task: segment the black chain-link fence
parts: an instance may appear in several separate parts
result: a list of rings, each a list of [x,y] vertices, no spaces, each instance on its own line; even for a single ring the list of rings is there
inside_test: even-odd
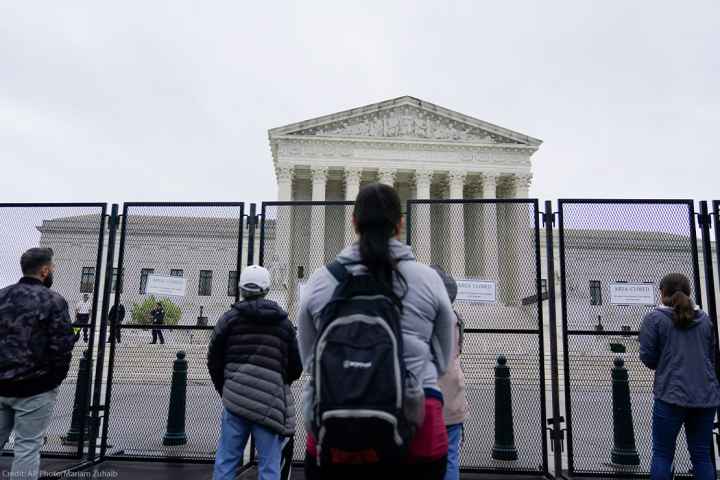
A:
[[[248,240],[243,228],[244,207],[241,203],[209,204],[125,204],[111,299],[111,305],[124,306],[125,316],[122,325],[110,325],[110,353],[104,370],[107,379],[106,414],[102,445],[109,457],[172,457],[191,460],[213,460],[217,446],[221,423],[222,401],[214,389],[206,365],[208,343],[213,325],[238,299],[238,281],[242,263],[243,246]],[[185,444],[167,445],[168,417],[178,414],[169,411],[174,361],[182,356],[187,363],[187,381],[185,391]],[[161,323],[153,312],[160,301],[164,314]],[[113,321],[112,310],[108,320]]]
[[[545,426],[546,414],[545,391],[545,349],[543,327],[543,280],[541,274],[538,203],[533,200],[478,200],[474,201],[414,200],[408,202],[407,217],[408,241],[419,261],[439,265],[459,281],[460,290],[454,307],[465,323],[466,330],[461,358],[462,367],[465,374],[469,409],[465,424],[465,438],[460,457],[460,466],[467,470],[511,472],[548,472]],[[494,451],[499,442],[495,435],[498,415],[510,415],[513,420],[515,460],[500,460]],[[511,377],[511,402],[501,396],[501,407],[496,409],[495,367],[500,356],[506,357]],[[498,425],[501,434],[506,432]]]
[[[564,395],[568,435],[568,463],[570,474],[605,475],[649,473],[652,450],[651,432],[653,399],[653,372],[642,365],[639,359],[638,332],[643,318],[659,301],[657,292],[660,279],[667,273],[678,272],[685,274],[693,284],[696,300],[700,299],[698,256],[695,221],[692,201],[559,200],[562,314],[564,349]],[[611,456],[614,443],[612,372],[614,359],[621,357],[628,372],[633,432],[625,429],[618,433],[625,441],[634,436],[639,465],[620,465]],[[674,467],[678,474],[689,473],[691,466],[683,434],[680,434]]]
[[[353,242],[355,237],[351,219],[353,202],[264,202],[262,208],[262,215],[259,250],[260,254],[260,263],[271,272],[271,287],[268,298],[275,301],[288,312],[290,320],[296,325],[300,296],[303,288],[312,273],[333,260],[343,247]],[[294,461],[302,461],[305,456],[306,436],[302,411],[302,392],[308,376],[304,375],[291,386],[296,411],[296,433],[294,441]]]
[[[548,471],[545,427],[548,368],[545,361],[549,328],[542,322],[550,300],[547,294],[547,282],[558,282],[562,308],[563,345],[560,402],[567,421],[567,458],[570,474],[595,476],[648,475],[651,453],[652,373],[639,363],[637,335],[643,315],[657,302],[657,284],[663,275],[677,270],[691,278],[697,301],[703,298],[693,205],[692,201],[642,201],[560,200],[558,279],[543,278],[537,202],[533,200],[409,201],[406,234],[420,262],[439,265],[461,282],[461,294],[455,306],[467,325],[461,361],[470,405],[460,463],[467,470],[527,473]],[[100,411],[103,418],[101,452],[117,458],[160,458],[210,462],[214,457],[220,429],[221,401],[210,382],[206,366],[207,345],[213,324],[238,298],[237,281],[249,239],[243,227],[243,203],[210,204],[126,204],[116,245],[107,307],[123,304],[126,311],[123,324],[113,331],[102,366],[94,368],[106,269],[104,242],[108,241],[105,204],[0,204],[0,287],[13,283],[20,277],[19,257],[26,248],[45,245],[55,250],[55,289],[67,299],[72,317],[87,293],[91,311],[85,343],[81,325],[68,379],[62,384],[43,450],[45,457],[82,457],[79,443],[87,444],[90,436],[80,429],[72,437],[73,417],[87,420],[89,407],[77,403],[79,362],[86,349],[90,360],[88,371],[102,373]],[[354,241],[350,202],[271,202],[263,204],[258,257],[272,274],[271,296],[296,320],[300,292],[312,272],[331,261],[342,248]],[[638,466],[620,466],[612,462],[613,437],[612,370],[615,357],[623,358],[628,374]],[[181,351],[187,364],[185,445],[165,446],[173,367]],[[497,460],[496,414],[512,419],[514,460]],[[496,410],[495,368],[501,355],[506,358],[511,378],[511,400],[504,398]],[[295,443],[295,460],[304,458],[305,431],[302,427],[302,380],[292,385],[299,421]],[[684,475],[691,469],[683,435],[679,437],[675,470]],[[161,299],[165,312],[164,325],[152,325],[151,309]],[[714,240],[720,236],[720,201],[713,202]],[[715,262],[720,270],[720,254],[715,247]],[[13,438],[2,453],[9,456]]]
[[[89,358],[94,356],[96,321],[102,288],[101,280],[103,239],[105,232],[106,204],[0,204],[0,288],[15,283],[21,278],[20,257],[25,250],[34,247],[48,247],[53,250],[55,267],[53,289],[66,299],[72,321],[83,323],[77,329],[80,335],[74,349],[70,371],[65,381],[60,385],[54,410],[41,452],[45,456],[64,456],[79,458],[88,439],[79,422],[86,421],[90,401],[82,401],[82,397],[88,398],[90,391],[89,383],[91,368],[79,370],[80,362],[86,350]],[[15,443],[12,435],[2,454],[9,454]],[[78,317],[75,311],[88,312],[88,317]],[[71,431],[75,416],[75,431]],[[79,394],[79,402],[74,401]]]

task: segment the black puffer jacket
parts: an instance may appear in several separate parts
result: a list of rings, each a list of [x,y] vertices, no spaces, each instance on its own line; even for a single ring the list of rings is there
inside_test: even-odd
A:
[[[281,435],[293,435],[295,428],[295,415],[293,399],[288,385],[300,377],[302,370],[295,330],[286,313],[275,302],[265,299],[239,302],[220,318],[215,327],[210,341],[208,355],[208,369],[216,389],[222,396],[224,406],[234,414],[259,424]]]
[[[61,295],[47,288],[37,279],[24,277],[18,283],[0,290],[0,396],[13,397],[27,397],[46,392],[60,385],[67,375],[71,360],[74,337],[67,303]]]

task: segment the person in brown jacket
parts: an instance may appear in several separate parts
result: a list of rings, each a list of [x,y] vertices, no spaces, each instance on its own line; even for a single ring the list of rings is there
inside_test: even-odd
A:
[[[448,435],[448,463],[444,480],[459,480],[459,452],[463,434],[463,426],[468,410],[468,404],[465,392],[465,381],[459,357],[462,350],[463,322],[459,315],[455,312],[457,320],[454,331],[454,340],[451,361],[445,374],[438,379],[438,384],[443,394],[444,405],[443,413]],[[440,266],[433,266],[442,279],[447,290],[451,303],[455,300],[457,293],[457,283]]]

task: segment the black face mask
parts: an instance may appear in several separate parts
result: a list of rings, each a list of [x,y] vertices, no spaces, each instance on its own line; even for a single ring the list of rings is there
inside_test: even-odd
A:
[[[52,288],[51,287],[53,284],[53,274],[54,273],[50,272],[47,277],[43,280],[43,285],[48,288]]]

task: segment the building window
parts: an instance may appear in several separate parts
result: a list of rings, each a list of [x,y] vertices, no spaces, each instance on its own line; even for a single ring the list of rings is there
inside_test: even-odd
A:
[[[198,293],[199,296],[210,296],[212,293],[212,271],[206,270],[200,270],[199,284]]]
[[[228,282],[228,286],[227,295],[230,297],[238,297],[238,271],[229,271]]]
[[[81,275],[80,292],[83,293],[93,293],[94,289],[95,279],[95,267],[83,267]]]
[[[122,281],[121,283],[119,292],[117,290],[118,279],[119,280],[123,280],[118,278],[118,270],[117,268],[113,268],[113,273],[111,290],[113,294],[114,293],[122,293]],[[124,268],[123,270],[123,275],[124,273]]]
[[[154,273],[154,269],[142,269],[141,271],[140,280],[139,293],[141,294],[145,294],[148,277],[150,275]]]
[[[171,269],[170,272],[170,276],[173,277],[183,277],[184,275],[184,270],[182,269]]]
[[[602,305],[602,299],[601,282],[596,280],[590,280],[590,304],[595,306]]]

